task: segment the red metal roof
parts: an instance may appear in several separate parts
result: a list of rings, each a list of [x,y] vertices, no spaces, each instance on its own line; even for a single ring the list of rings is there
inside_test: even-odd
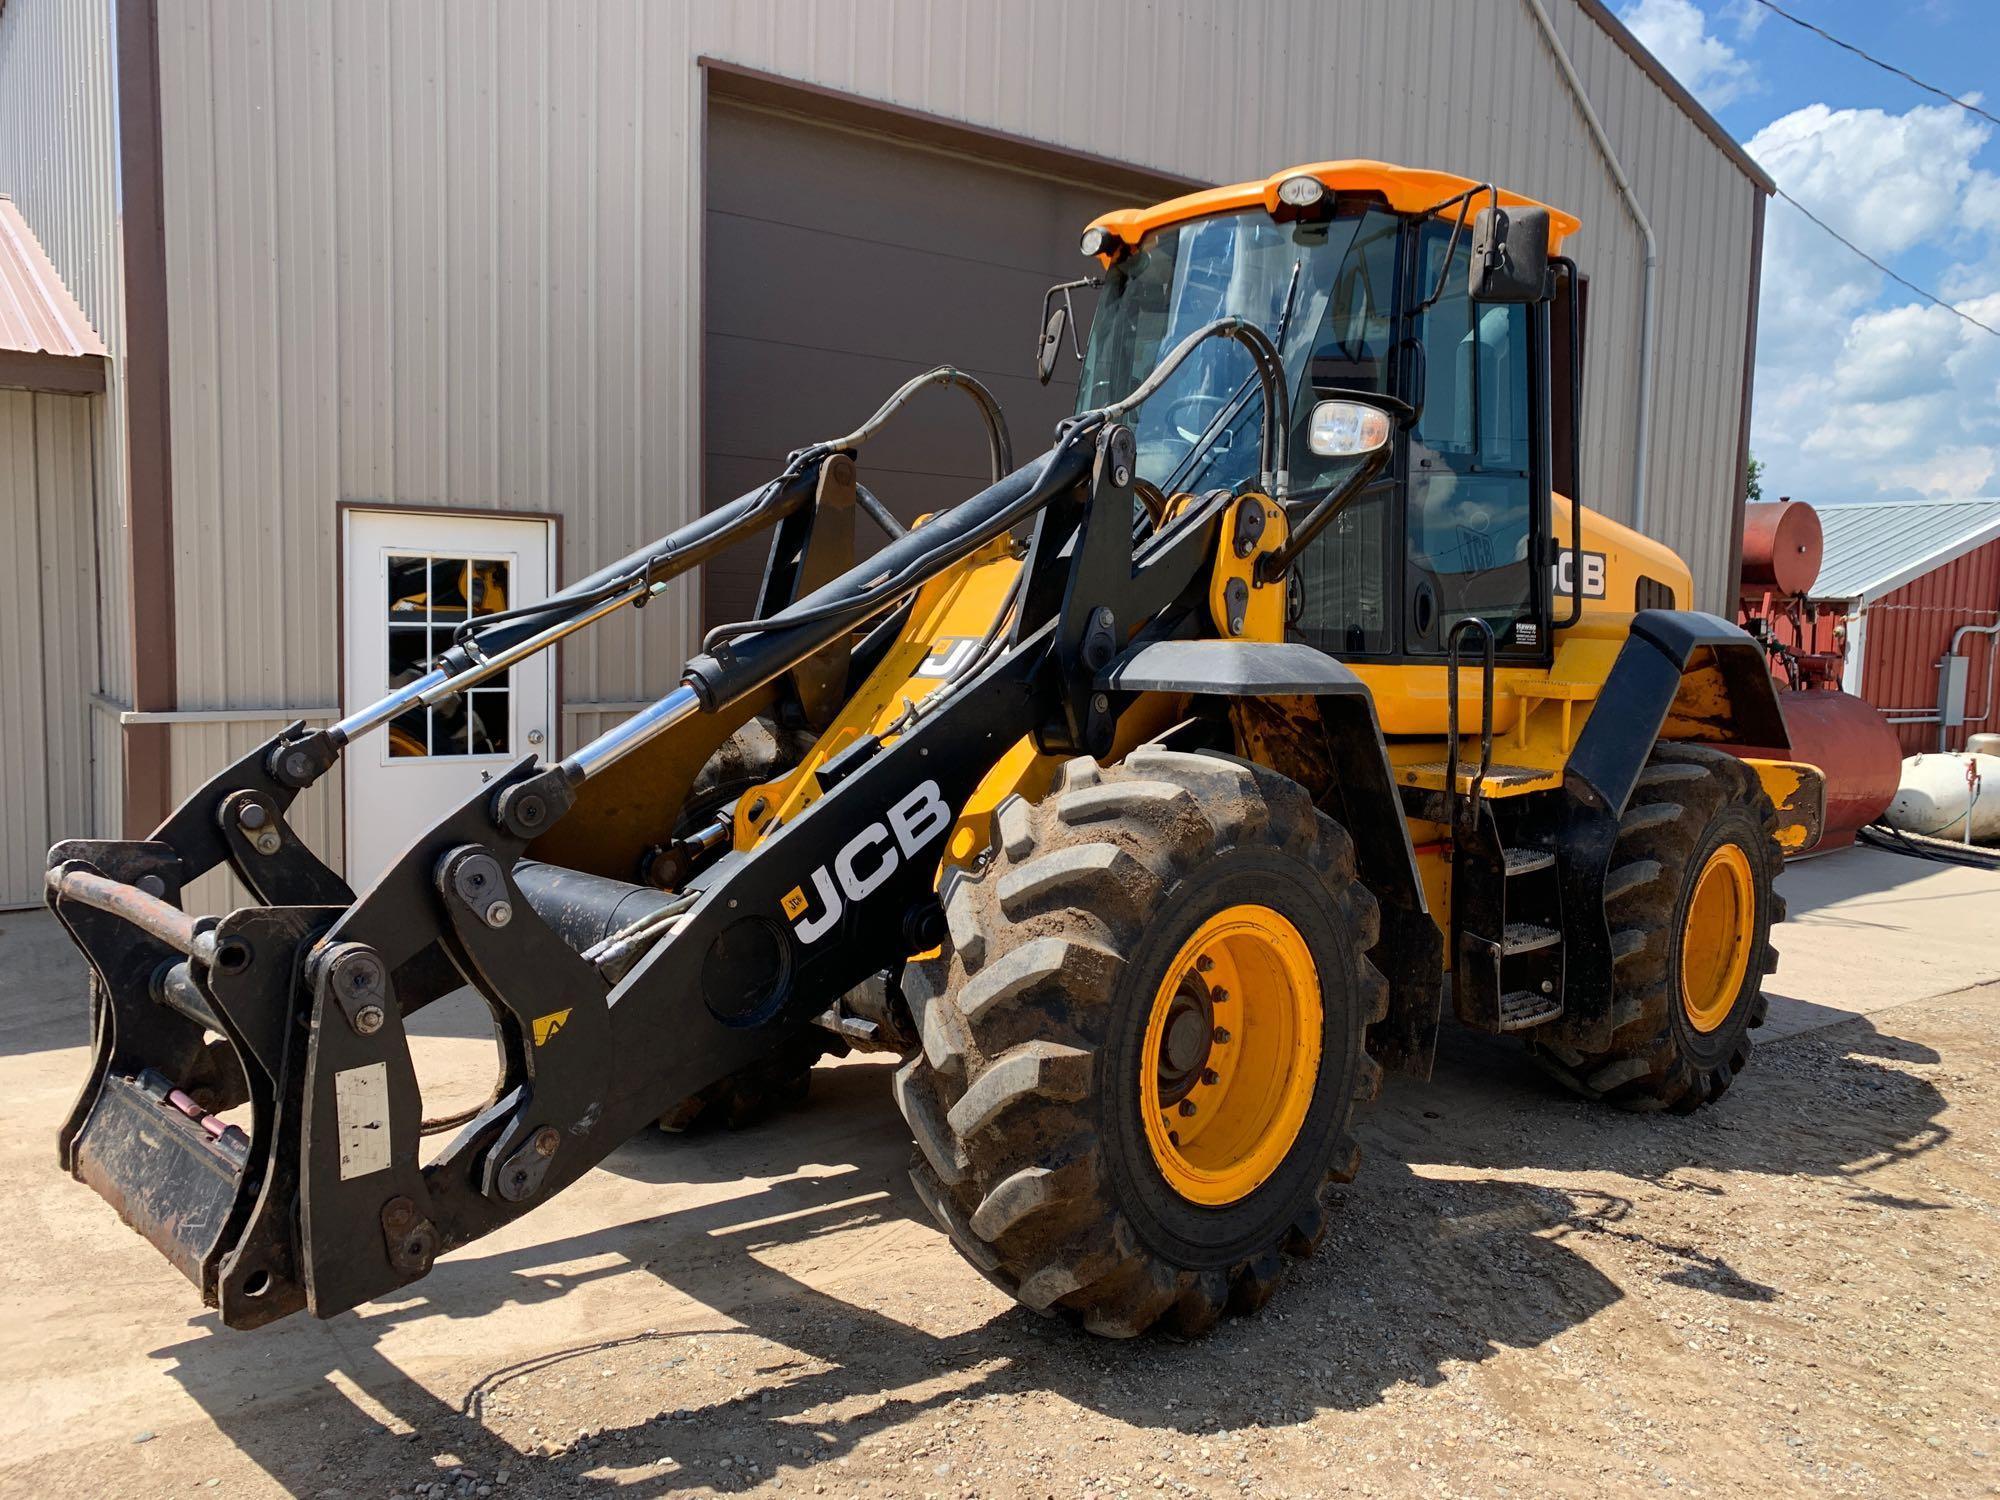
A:
[[[69,360],[101,360],[108,351],[64,284],[11,198],[0,194],[0,353],[49,356]]]

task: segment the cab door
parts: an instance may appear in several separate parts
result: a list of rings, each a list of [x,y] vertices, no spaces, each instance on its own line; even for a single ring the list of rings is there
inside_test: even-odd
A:
[[[1475,616],[1492,628],[1499,658],[1545,660],[1549,648],[1544,565],[1547,508],[1546,381],[1536,377],[1546,333],[1546,305],[1475,303],[1467,296],[1470,230],[1453,239],[1451,221],[1438,219],[1417,226],[1409,337],[1419,350],[1414,362],[1421,412],[1408,437],[1405,503],[1404,651],[1412,657],[1443,654],[1453,626]]]

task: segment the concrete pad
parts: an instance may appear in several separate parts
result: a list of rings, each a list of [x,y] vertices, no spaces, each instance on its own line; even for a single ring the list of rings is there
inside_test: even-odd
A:
[[[1789,920],[1772,934],[1781,959],[1777,974],[1767,986],[1773,1006],[1760,1040],[1788,1035],[1992,980],[2000,975],[2000,874],[1857,846],[1788,864],[1777,888],[1789,904]]]

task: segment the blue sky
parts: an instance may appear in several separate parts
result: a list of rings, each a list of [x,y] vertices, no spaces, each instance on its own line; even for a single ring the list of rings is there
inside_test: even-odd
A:
[[[2000,328],[2000,129],[1848,54],[1749,0],[1620,0],[1619,15],[1787,191],[1886,265],[1987,323]],[[2000,495],[2000,338],[1976,330],[1885,278],[1778,199],[1771,201],[1767,226],[1752,448],[1764,464],[1764,491],[1816,502]],[[2000,113],[2000,0],[1779,0],[1785,8],[1927,81]]]

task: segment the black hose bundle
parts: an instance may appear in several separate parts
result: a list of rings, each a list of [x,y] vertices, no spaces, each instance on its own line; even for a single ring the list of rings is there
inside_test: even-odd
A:
[[[1986,870],[2000,870],[2000,849],[1988,849],[1958,841],[1913,834],[1878,821],[1857,831],[1857,841],[1869,847],[1932,861]]]

